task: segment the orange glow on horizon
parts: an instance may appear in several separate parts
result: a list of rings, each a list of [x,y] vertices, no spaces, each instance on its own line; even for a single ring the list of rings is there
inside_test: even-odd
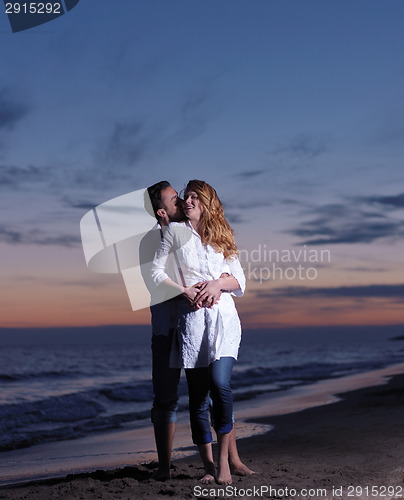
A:
[[[299,298],[277,297],[262,299],[252,297],[247,294],[244,298],[236,299],[236,305],[244,328],[287,327],[326,325],[383,325],[404,323],[403,306],[391,299],[373,298]],[[101,290],[84,300],[82,295],[68,293],[69,297],[50,296],[46,293],[31,295],[30,299],[16,301],[11,297],[2,315],[1,327],[9,327],[16,328],[113,325],[150,325],[150,310],[146,308],[138,311],[132,311],[124,290],[115,291],[108,301]]]

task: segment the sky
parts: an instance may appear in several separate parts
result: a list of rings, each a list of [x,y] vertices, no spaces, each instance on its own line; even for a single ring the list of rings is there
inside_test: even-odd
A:
[[[255,328],[325,325],[383,325],[404,323],[403,241],[404,237],[404,58],[403,2],[367,0],[325,2],[320,0],[147,0],[81,0],[75,8],[52,22],[13,34],[4,11],[0,13],[1,58],[0,63],[0,177],[1,327],[49,327],[149,323],[148,308],[133,312],[120,274],[97,274],[87,268],[80,240],[80,219],[94,206],[167,178],[179,192],[191,178],[203,179],[214,186],[224,204],[225,213],[234,228],[248,282],[246,295],[236,303],[244,327]]]

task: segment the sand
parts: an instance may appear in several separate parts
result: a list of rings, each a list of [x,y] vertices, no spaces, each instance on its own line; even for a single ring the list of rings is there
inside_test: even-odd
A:
[[[57,499],[106,499],[104,500],[220,498],[325,498],[329,499],[404,498],[404,373],[386,378],[387,370],[376,378],[363,375],[349,378],[351,385],[342,379],[317,384],[317,388],[328,388],[316,392],[316,397],[304,390],[288,396],[279,396],[273,405],[281,415],[273,415],[274,409],[267,406],[267,416],[264,404],[249,405],[249,411],[256,414],[249,418],[258,424],[270,425],[272,430],[264,434],[237,440],[240,454],[245,463],[256,471],[256,475],[245,477],[233,476],[233,484],[229,487],[214,485],[203,486],[197,481],[203,472],[198,457],[194,455],[174,462],[172,469],[172,479],[162,482],[156,482],[150,478],[156,464],[152,462],[108,470],[69,475],[62,478],[0,488],[0,499],[36,500]],[[312,407],[298,412],[299,399],[312,399]],[[351,392],[331,395],[327,384],[337,390],[344,387]],[[351,390],[361,384],[361,389]]]

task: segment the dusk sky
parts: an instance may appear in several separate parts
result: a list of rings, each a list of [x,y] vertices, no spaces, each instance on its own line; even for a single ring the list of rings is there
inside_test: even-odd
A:
[[[404,225],[404,3],[400,0],[325,1],[321,0],[82,0],[69,13],[39,27],[13,34],[4,11],[0,14],[1,55],[0,106],[0,246],[2,266],[1,327],[64,326],[149,323],[149,309],[132,312],[121,275],[92,273],[86,266],[80,239],[80,218],[95,205],[167,178],[179,192],[189,179],[200,178],[215,186],[234,229],[248,279],[247,294],[236,302],[243,325],[248,328],[311,325],[367,325],[404,323],[404,280],[403,257]],[[268,249],[277,250],[284,261],[268,260]],[[279,271],[266,280],[276,266]]]

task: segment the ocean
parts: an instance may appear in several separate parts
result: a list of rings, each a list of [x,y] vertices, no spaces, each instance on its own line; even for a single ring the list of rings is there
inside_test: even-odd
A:
[[[44,331],[0,331],[0,452],[30,447],[36,444],[83,437],[96,432],[117,430],[150,425],[150,408],[152,399],[150,333],[146,327],[111,326],[85,329],[59,329]],[[274,393],[318,381],[378,369],[404,361],[403,325],[384,327],[327,327],[244,331],[239,358],[234,369],[232,381],[236,412],[238,400],[251,400],[258,395]],[[187,412],[187,387],[183,376],[179,388],[181,412]]]

